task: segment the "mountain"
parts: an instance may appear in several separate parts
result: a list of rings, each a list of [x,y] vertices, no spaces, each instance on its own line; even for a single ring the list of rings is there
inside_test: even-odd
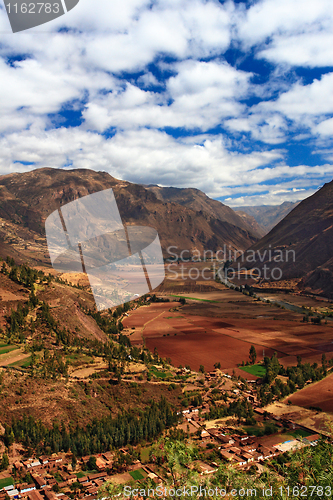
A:
[[[222,222],[226,222],[250,232],[258,238],[262,237],[262,230],[255,225],[252,220],[243,217],[238,214],[232,209],[219,201],[209,198],[206,194],[199,190],[194,188],[186,188],[162,187],[154,185],[150,185],[145,187],[155,194],[158,199],[164,202],[175,203],[191,209],[197,212],[205,214],[210,217],[216,218]]]
[[[235,249],[246,249],[258,240],[257,236],[231,209],[209,198],[198,190],[191,190],[192,203],[180,203],[188,194],[177,196],[171,201],[165,201],[150,188],[117,179],[104,172],[97,172],[85,169],[69,170],[43,168],[24,173],[17,173],[0,176],[0,256],[12,255],[18,262],[27,260],[31,263],[42,262],[49,262],[46,244],[44,223],[49,214],[68,202],[104,189],[112,188],[124,223],[154,227],[158,231],[161,241],[164,255],[168,256],[167,248],[172,245],[181,250],[218,250],[226,244]],[[200,200],[205,200],[205,208]]]
[[[258,235],[261,238],[267,234],[267,230],[262,226],[259,224],[255,218],[244,211],[238,210],[234,212],[247,224],[247,226],[251,227],[254,233]]]
[[[333,180],[314,194],[300,203],[276,226],[267,235],[245,252],[241,264],[249,269],[257,267],[262,270],[264,265],[280,268],[283,273],[283,278],[303,278],[300,286],[309,287],[329,296],[333,296]],[[270,253],[275,260],[269,261]]]
[[[262,236],[267,233],[285,217],[300,203],[299,201],[294,203],[286,201],[280,205],[275,206],[273,205],[251,206],[237,207],[232,208],[239,214],[245,213],[254,218],[263,232]]]

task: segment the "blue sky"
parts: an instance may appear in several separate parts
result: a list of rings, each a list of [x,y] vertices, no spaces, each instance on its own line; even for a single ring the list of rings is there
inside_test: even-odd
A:
[[[0,1],[0,173],[4,174],[41,167],[72,168],[88,168],[106,171],[118,178],[140,183],[182,187],[195,187],[231,206],[273,204],[303,199],[332,179],[333,83],[333,14],[330,0],[267,0],[247,2],[204,0],[83,0],[68,14],[38,28],[12,34],[3,5]]]

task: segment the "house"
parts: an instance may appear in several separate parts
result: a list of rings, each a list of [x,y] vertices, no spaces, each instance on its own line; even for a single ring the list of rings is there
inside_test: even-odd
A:
[[[20,494],[23,495],[31,491],[36,490],[36,487],[34,483],[30,483],[30,484],[21,485],[19,489],[20,489]]]
[[[96,466],[99,471],[101,470],[105,470],[106,466],[106,462],[100,457],[97,457],[96,460]]]
[[[252,462],[254,461],[254,457],[253,454],[248,453],[246,452],[242,452],[240,455],[240,457],[244,459],[247,463]]]
[[[201,433],[201,439],[206,440],[210,438],[210,434],[205,430],[204,429]]]
[[[204,462],[200,461],[199,460],[198,464],[200,471],[200,473],[201,475],[206,474],[211,474],[215,472],[216,470],[216,468],[214,468]]]
[[[85,477],[78,478],[78,482],[81,484],[84,484],[88,482],[88,477],[85,476]]]
[[[231,446],[228,451],[234,453],[234,454],[238,454],[242,451],[237,447],[233,446]]]
[[[88,479],[91,481],[93,481],[97,479],[104,479],[107,475],[107,473],[105,472],[99,472],[97,473],[88,475]]]
[[[35,482],[38,489],[40,489],[44,488],[47,484],[45,480],[45,479],[40,476],[32,475],[33,479]]]
[[[19,496],[19,491],[16,489],[12,489],[6,492],[9,497],[12,498],[18,498]]]
[[[221,457],[228,461],[232,461],[234,457],[234,455],[226,451],[220,451],[220,453]]]
[[[234,460],[237,464],[237,465],[241,466],[246,465],[247,461],[244,459],[236,455],[235,454],[233,458]]]
[[[45,490],[44,493],[46,500],[58,500],[57,496],[56,495],[53,491],[49,490]]]
[[[29,492],[28,497],[29,500],[44,500],[43,496],[36,490],[32,490],[34,491]]]

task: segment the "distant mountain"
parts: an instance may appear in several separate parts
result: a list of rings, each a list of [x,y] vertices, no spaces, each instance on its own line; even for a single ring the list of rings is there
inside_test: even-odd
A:
[[[244,211],[238,210],[235,212],[238,216],[242,218],[243,220],[247,225],[247,226],[251,227],[254,233],[258,235],[261,238],[266,235],[268,231],[262,226],[259,224],[255,218]]]
[[[286,201],[280,205],[275,206],[275,205],[250,206],[240,207],[233,207],[233,209],[239,214],[244,212],[255,219],[255,220],[259,225],[259,230],[263,231],[262,237],[265,233],[266,234],[297,206],[300,202],[298,201],[294,203]]]
[[[284,278],[302,278],[301,286],[310,288],[333,298],[333,181],[325,185],[313,195],[299,203],[287,216],[264,237],[250,248],[244,255],[242,265],[249,269],[257,267],[262,270],[264,265],[281,268]],[[269,253],[277,259],[269,263]],[[253,262],[254,251],[256,258]],[[288,251],[288,260],[286,253]]]
[[[158,231],[165,256],[168,255],[167,248],[172,245],[178,247],[179,251],[185,249],[191,251],[195,249],[217,251],[225,244],[237,249],[246,249],[258,240],[257,236],[232,210],[209,198],[199,191],[193,190],[193,199],[192,204],[181,203],[181,197],[175,197],[172,201],[165,201],[159,194],[159,187],[156,194],[153,189],[117,179],[104,172],[97,172],[85,169],[69,170],[44,168],[25,173],[18,173],[0,176],[0,255],[12,255],[19,261],[30,259],[31,263],[38,261],[48,261],[44,224],[47,216],[62,205],[86,195],[109,188],[113,189],[123,220],[127,224],[133,224],[153,227]],[[202,203],[197,200],[206,200],[206,206],[204,211]]]

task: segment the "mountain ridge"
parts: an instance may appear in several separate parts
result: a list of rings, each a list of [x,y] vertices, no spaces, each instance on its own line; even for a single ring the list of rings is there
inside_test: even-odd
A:
[[[213,210],[209,213],[203,210],[196,210],[200,205],[193,208],[173,202],[168,202],[158,199],[155,193],[141,185],[117,179],[105,172],[97,172],[86,169],[63,170],[59,169],[43,168],[24,173],[16,173],[0,176],[0,246],[8,244],[13,244],[15,249],[20,251],[24,261],[30,243],[45,238],[44,224],[47,217],[61,206],[81,197],[106,189],[112,188],[124,223],[130,225],[141,225],[153,227],[158,231],[165,257],[167,254],[167,248],[172,245],[178,247],[179,251],[186,249],[191,252],[195,250],[203,251],[209,249],[215,252],[226,244],[233,248],[245,250],[259,239],[251,231],[228,206],[223,211],[230,215],[230,221],[221,219],[219,214],[214,214]],[[42,247],[40,253],[46,253],[46,239]],[[234,224],[239,218],[241,227]],[[201,198],[208,198],[202,193]],[[216,206],[213,199],[211,205]]]

